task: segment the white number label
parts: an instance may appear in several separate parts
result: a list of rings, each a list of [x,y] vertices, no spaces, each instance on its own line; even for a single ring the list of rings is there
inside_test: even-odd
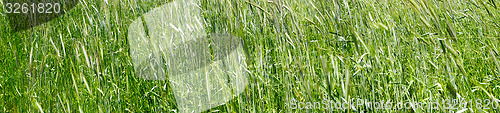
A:
[[[6,11],[4,12],[9,13],[43,13],[47,14],[56,13],[60,13],[61,11],[61,7],[59,3],[6,3],[5,5]]]
[[[19,3],[15,3],[14,6],[15,9],[14,9],[13,13],[21,13],[18,11],[20,7],[20,4]]]
[[[55,3],[54,6],[53,10],[54,8],[54,13],[59,13],[61,9],[60,6],[60,4],[59,3]]]
[[[45,14],[46,13],[52,13],[51,8],[52,10],[53,6],[51,3],[48,3],[44,5],[47,7]]]
[[[12,13],[13,8],[12,10],[12,4],[10,3],[8,3],[5,5],[6,9],[6,13]]]
[[[28,13],[29,9],[29,7],[27,3],[23,3],[22,6],[22,13]]]

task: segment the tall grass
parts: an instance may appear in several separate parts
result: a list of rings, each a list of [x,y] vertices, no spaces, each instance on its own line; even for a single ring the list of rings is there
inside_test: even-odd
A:
[[[332,112],[337,111],[358,112],[456,112],[464,109],[439,109],[377,110],[366,108],[339,110],[332,109],[294,110],[289,108],[289,101],[293,99],[303,102],[321,101],[327,99],[339,102],[344,102],[351,98],[359,98],[374,101],[390,100],[394,102],[422,101],[434,101],[440,99],[500,99],[500,46],[500,11],[497,7],[499,4],[493,0],[411,0],[407,1],[387,0],[251,0],[201,0],[199,3],[208,33],[230,33],[242,38],[244,42],[249,73],[249,85],[243,94],[225,104],[212,109],[206,112]],[[149,81],[138,78],[134,73],[127,37],[127,28],[134,20],[152,9],[168,2],[157,0],[82,0],[78,6],[55,20],[27,31],[13,33],[8,25],[8,20],[3,11],[0,15],[0,112],[176,112],[178,107],[168,81]],[[499,112],[498,109],[481,110],[471,106],[467,111],[482,112]]]

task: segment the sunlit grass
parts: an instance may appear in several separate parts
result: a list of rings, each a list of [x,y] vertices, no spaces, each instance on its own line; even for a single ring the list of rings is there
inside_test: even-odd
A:
[[[249,73],[249,85],[244,93],[224,105],[214,108],[208,111],[237,112],[325,112],[342,110],[291,110],[287,104],[292,98],[305,103],[327,99],[340,102],[350,98],[359,98],[374,101],[391,100],[397,102],[417,101],[421,102],[439,99],[464,99],[468,100],[500,98],[500,37],[500,9],[497,8],[500,4],[486,0],[471,1],[449,0],[411,0],[407,1],[383,0],[346,1],[342,0],[273,0],[269,1],[257,0],[200,0],[200,6],[207,33],[229,33],[242,38],[245,42],[245,48]],[[127,29],[134,20],[150,10],[168,2],[156,0],[96,0],[86,1],[82,0],[78,6],[55,20],[27,31],[11,33],[5,13],[0,14],[0,112],[81,112],[166,112],[177,111],[176,101],[168,81],[150,81],[141,79],[135,75],[128,44]],[[454,112],[462,110],[437,109],[381,110],[362,108],[343,110],[352,112],[397,112]],[[499,108],[483,111],[498,112]],[[471,110],[479,112],[474,106]]]

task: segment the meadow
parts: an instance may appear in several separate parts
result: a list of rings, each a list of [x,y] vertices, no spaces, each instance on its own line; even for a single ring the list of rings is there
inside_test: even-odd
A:
[[[247,87],[242,93],[227,103],[204,112],[251,112],[262,113],[285,112],[486,112],[500,112],[500,106],[492,100],[500,99],[500,2],[495,0],[300,0],[200,0],[198,3],[207,33],[230,33],[243,39],[249,78]],[[141,79],[135,74],[127,38],[129,25],[143,14],[164,4],[168,4],[172,0],[81,0],[79,4],[64,15],[49,22],[25,31],[13,32],[9,26],[9,20],[5,12],[0,12],[0,112],[178,112],[178,106],[168,80],[154,81]],[[367,107],[340,109],[291,109],[290,100],[301,102],[320,102],[324,100],[339,102],[346,102],[353,98],[374,101],[413,102],[433,102],[438,100],[459,99],[474,102],[465,109],[448,109],[441,107],[434,109],[375,109]],[[477,103],[477,99],[493,101],[488,106],[485,101]]]

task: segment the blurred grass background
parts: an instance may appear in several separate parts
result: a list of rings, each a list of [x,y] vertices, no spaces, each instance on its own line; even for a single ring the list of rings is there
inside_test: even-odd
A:
[[[359,98],[374,101],[391,100],[395,102],[417,101],[422,102],[440,99],[464,99],[468,100],[500,98],[500,50],[499,17],[498,0],[410,0],[406,1],[392,0],[215,0],[201,0],[199,4],[205,19],[207,32],[212,33],[217,32],[234,34],[244,39],[250,80],[246,91],[225,105],[212,109],[206,112],[330,112],[334,111],[357,112],[455,112],[463,109],[451,110],[442,108],[435,110],[423,109],[395,110],[376,110],[364,108],[341,110],[291,110],[287,103],[292,99],[304,102],[321,101],[325,99],[342,102],[350,98]],[[146,81],[135,76],[129,53],[127,34],[128,25],[142,14],[169,2],[158,0],[82,0],[78,6],[63,16],[28,31],[13,33],[8,25],[8,18],[4,12],[0,12],[0,112],[176,112],[175,98],[170,90],[169,81]],[[500,108],[486,110],[476,109],[474,105],[470,110],[477,111],[499,112]]]

